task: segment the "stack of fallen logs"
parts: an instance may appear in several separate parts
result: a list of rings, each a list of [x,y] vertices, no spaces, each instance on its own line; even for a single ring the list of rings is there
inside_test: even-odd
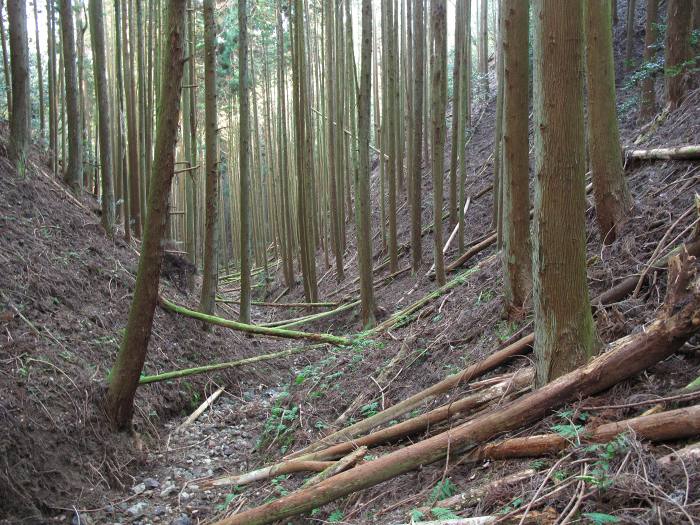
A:
[[[470,459],[534,456],[555,453],[569,447],[569,442],[557,434],[510,439],[496,443],[488,443],[496,436],[536,422],[563,405],[601,392],[671,356],[700,328],[700,281],[697,277],[695,259],[685,250],[670,261],[666,302],[659,317],[639,332],[625,337],[611,344],[606,351],[583,366],[536,390],[529,391],[533,373],[529,367],[506,376],[472,384],[466,396],[424,414],[374,432],[378,426],[402,416],[414,408],[505,363],[509,359],[528,351],[534,340],[532,335],[527,336],[478,363],[373,416],[325,437],[301,451],[294,453],[279,464],[246,474],[211,481],[203,486],[239,485],[285,473],[308,471],[322,472],[297,491],[277,500],[223,519],[216,525],[265,524],[303,513],[360,490],[365,489],[419,467],[446,458],[466,455]],[[700,434],[700,404],[608,424],[583,431],[581,439],[603,442],[631,429],[641,438],[656,441],[682,439]],[[460,424],[370,461],[362,461],[367,448],[400,439],[433,427],[450,418],[462,417],[478,409]],[[673,399],[691,400],[693,393]]]

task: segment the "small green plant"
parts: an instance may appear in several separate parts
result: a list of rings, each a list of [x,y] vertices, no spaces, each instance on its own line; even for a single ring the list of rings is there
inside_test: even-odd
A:
[[[609,514],[594,512],[589,513],[583,513],[582,516],[588,519],[592,524],[597,525],[601,525],[613,523],[619,523],[620,519],[615,516]]]
[[[500,514],[507,514],[521,507],[524,501],[522,497],[517,497],[512,500],[499,511]]]
[[[514,322],[501,321],[497,324],[496,329],[496,334],[498,338],[501,342],[504,342],[511,338],[518,330],[518,324]]]
[[[597,454],[598,458],[593,464],[589,475],[578,477],[591,485],[600,489],[606,489],[614,484],[614,480],[610,475],[611,465],[611,461],[628,449],[629,445],[627,439],[624,434],[621,434],[606,444],[594,444],[585,448],[585,452],[592,452]]]
[[[424,513],[419,510],[415,508],[410,511],[409,516],[412,522],[413,521],[421,521],[424,517]]]
[[[289,494],[289,492],[281,483],[285,480],[289,478],[289,475],[282,475],[272,479],[271,482],[275,491],[281,496],[285,496]]]
[[[460,517],[450,510],[451,509],[436,507],[431,509],[431,513],[436,519],[441,520],[457,519]]]
[[[541,471],[547,464],[544,460],[538,459],[537,459],[530,462],[530,468],[537,471]]]
[[[342,511],[340,510],[334,510],[328,517],[328,522],[331,523],[338,523],[343,521],[344,515]]]
[[[237,495],[234,493],[230,493],[225,496],[224,502],[217,505],[217,510],[221,512],[226,511]]]
[[[429,498],[428,499],[428,504],[431,505],[437,501],[450,497],[457,493],[459,487],[453,483],[450,478],[446,478],[445,480],[438,483],[432,490]]]
[[[369,417],[377,414],[378,412],[379,403],[375,401],[365,405],[360,408],[360,412],[364,418]]]
[[[493,291],[491,290],[480,291],[479,295],[476,300],[476,304],[478,305],[485,304],[489,302],[493,299],[495,295]]]

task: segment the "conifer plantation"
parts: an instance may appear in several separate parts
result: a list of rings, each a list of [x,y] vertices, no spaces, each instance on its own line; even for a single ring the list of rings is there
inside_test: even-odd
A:
[[[4,0],[0,10],[0,523],[263,525],[276,523],[507,524],[700,524],[700,1],[681,0]]]

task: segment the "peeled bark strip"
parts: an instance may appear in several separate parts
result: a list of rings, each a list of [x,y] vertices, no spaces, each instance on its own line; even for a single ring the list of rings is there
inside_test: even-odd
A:
[[[495,353],[480,362],[470,366],[458,373],[449,376],[438,383],[377,414],[339,431],[325,437],[304,449],[289,456],[291,458],[297,457],[326,448],[334,444],[348,440],[363,434],[380,425],[398,417],[460,384],[465,383],[501,365],[514,356],[521,355],[529,351],[534,341],[534,336],[531,334]]]
[[[622,421],[605,424],[581,434],[582,442],[606,442],[625,432],[632,431],[640,438],[655,442],[669,441],[689,438],[700,435],[700,405],[693,406],[634,418]],[[538,457],[555,454],[566,449],[572,442],[558,434],[546,434],[526,437],[509,439],[496,443],[483,446],[469,454],[468,459],[473,460],[489,459],[498,460],[527,457]]]
[[[275,501],[219,521],[217,525],[261,525],[306,512],[352,493],[375,485],[421,466],[440,460],[448,453],[458,454],[489,440],[499,433],[514,430],[540,419],[556,408],[576,398],[589,396],[607,389],[621,381],[638,373],[673,354],[700,326],[700,282],[695,280],[682,308],[672,317],[663,317],[647,325],[644,331],[618,340],[610,349],[587,364],[562,376],[532,393],[482,416],[426,440],[396,451],[333,477],[313,487],[301,490]]]
[[[215,487],[243,485],[249,484],[255,482],[273,478],[280,475],[301,472],[322,472],[336,463],[327,461],[291,461],[281,464],[267,467],[236,476],[227,476],[205,481],[198,485],[203,489],[207,489]]]
[[[700,145],[689,145],[677,147],[648,149],[630,150],[625,153],[626,160],[700,160]]]

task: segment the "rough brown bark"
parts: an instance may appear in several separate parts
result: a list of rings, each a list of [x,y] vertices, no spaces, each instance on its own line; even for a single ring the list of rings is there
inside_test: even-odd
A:
[[[668,0],[668,22],[665,51],[666,55],[665,60],[666,87],[667,101],[673,110],[680,105],[687,89],[687,68],[684,64],[690,57],[690,36],[692,9],[691,0]]]
[[[659,0],[647,0],[646,11],[645,34],[645,44],[643,56],[645,65],[652,63],[654,57],[656,53],[653,48],[658,38],[658,31],[657,27],[658,17],[658,6]],[[655,75],[647,72],[647,76],[641,81],[641,90],[640,121],[645,123],[653,118],[656,113],[657,109],[655,87]]]
[[[418,272],[422,263],[422,179],[423,125],[423,97],[425,40],[424,31],[424,0],[413,0],[415,5],[413,10],[415,23],[414,35],[413,94],[413,115],[412,148],[413,158],[409,164],[410,184],[412,188],[411,195],[411,251],[412,269],[414,273]]]
[[[168,204],[171,182],[174,175],[174,156],[179,120],[181,83],[183,72],[183,55],[184,41],[183,30],[186,0],[172,0],[168,2],[161,75],[161,89],[159,97],[154,161],[154,174],[150,182],[148,215],[142,244],[136,283],[124,339],[109,379],[110,383],[105,402],[107,415],[116,430],[125,430],[130,427],[133,413],[133,401],[146,355],[157,301],[160,272],[162,260],[162,239],[166,229],[168,214]]]
[[[8,146],[8,156],[17,168],[20,174],[24,175],[26,167],[26,158],[30,140],[30,101],[29,59],[26,12],[26,0],[9,0],[7,5],[11,56],[12,80],[12,109],[10,117],[10,138]]]

